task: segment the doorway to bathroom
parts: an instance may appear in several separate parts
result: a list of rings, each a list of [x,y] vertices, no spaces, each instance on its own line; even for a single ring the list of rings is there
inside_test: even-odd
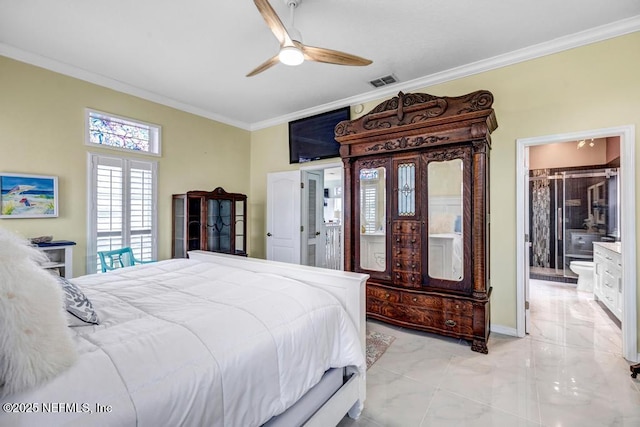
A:
[[[597,298],[587,292],[578,292],[575,282],[579,276],[570,267],[592,258],[593,242],[606,245],[616,241],[621,260],[621,272],[618,284],[620,291],[621,353],[629,362],[638,360],[637,347],[635,236],[635,130],[633,125],[517,140],[517,336],[523,336],[532,331],[529,316],[532,308],[529,303],[530,281],[536,282],[535,277],[542,277],[548,285],[566,288],[580,296],[579,302],[588,301],[597,307]],[[592,149],[592,155],[601,142],[600,150],[605,150],[600,160],[575,165],[580,150]],[[563,146],[564,152],[558,151],[547,157],[555,162],[536,167],[536,149],[558,150]],[[557,325],[553,332],[568,338],[571,324],[566,324],[567,331],[560,331]],[[611,147],[619,145],[617,160],[611,155]],[[534,202],[545,206],[534,209]],[[536,197],[543,199],[535,202]],[[610,152],[606,153],[607,144]]]
[[[530,148],[529,197],[529,232],[531,243],[531,248],[529,256],[530,278],[557,282],[578,284],[578,290],[593,291],[592,266],[594,255],[593,242],[615,242],[620,240],[619,227],[619,140],[615,139],[608,140],[603,139],[593,143],[595,148],[599,144],[603,152],[609,145],[611,156],[607,159],[606,154],[600,157],[606,161],[605,165],[592,165],[572,167],[545,168],[544,155],[540,156],[540,148],[547,152],[556,151],[559,147],[555,144]],[[590,163],[594,153],[589,153],[584,158]],[[575,149],[574,141],[559,144],[569,144],[571,149]],[[584,275],[579,275],[579,271],[586,271]]]

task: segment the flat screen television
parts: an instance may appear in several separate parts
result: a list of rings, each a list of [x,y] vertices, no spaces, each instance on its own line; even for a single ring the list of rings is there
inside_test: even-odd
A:
[[[339,149],[340,145],[335,139],[334,129],[339,122],[345,120],[350,120],[350,107],[344,107],[335,110],[304,118],[289,122],[289,145],[290,163],[300,163],[327,158],[335,157],[339,157]]]

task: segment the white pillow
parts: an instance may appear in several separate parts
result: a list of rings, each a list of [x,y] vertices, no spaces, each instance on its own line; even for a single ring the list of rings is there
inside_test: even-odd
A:
[[[0,394],[0,398],[35,386],[53,378],[73,364],[78,357],[67,323],[62,291],[55,277],[39,266],[46,255],[29,245],[27,241],[0,227],[0,326]]]

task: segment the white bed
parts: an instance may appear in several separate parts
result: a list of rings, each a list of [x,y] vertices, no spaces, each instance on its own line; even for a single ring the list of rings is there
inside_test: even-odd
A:
[[[92,302],[101,319],[100,325],[72,328],[80,357],[73,366],[49,382],[32,390],[4,397],[2,403],[23,404],[22,409],[33,408],[31,413],[0,413],[0,425],[19,425],[210,426],[259,426],[289,408],[314,386],[328,369],[346,367],[345,372],[352,375],[304,425],[324,427],[337,424],[347,411],[352,418],[359,416],[365,397],[365,310],[364,289],[365,275],[196,251],[190,253],[190,259],[176,259],[72,279]]]

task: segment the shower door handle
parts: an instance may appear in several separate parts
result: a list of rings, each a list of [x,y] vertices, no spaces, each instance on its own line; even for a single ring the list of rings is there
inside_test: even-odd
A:
[[[563,235],[562,230],[563,230],[563,226],[562,208],[558,208],[557,219],[557,240],[562,240]]]

